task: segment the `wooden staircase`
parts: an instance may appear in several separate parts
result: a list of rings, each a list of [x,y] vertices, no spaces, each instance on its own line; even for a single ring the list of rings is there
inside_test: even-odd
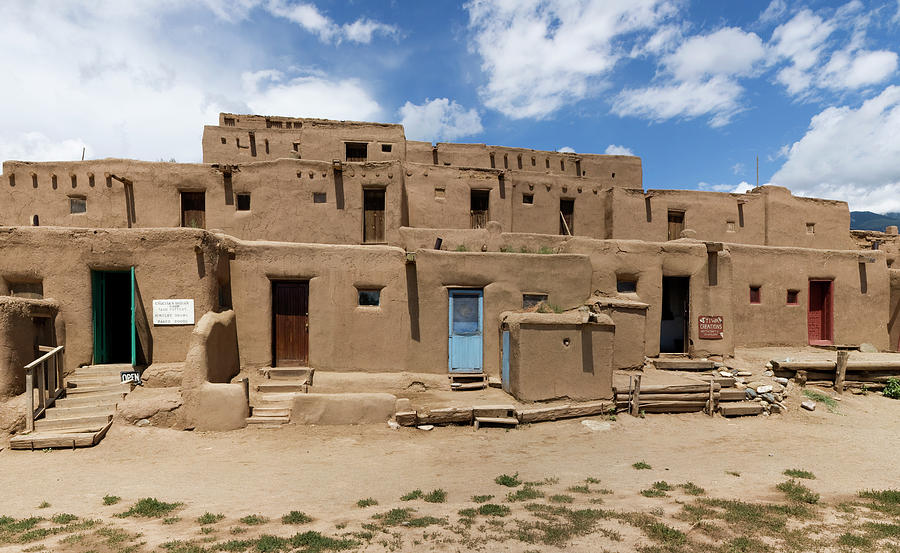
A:
[[[248,425],[257,425],[265,427],[283,425],[290,421],[293,399],[296,394],[307,393],[309,387],[313,381],[314,369],[303,367],[288,368],[284,367],[260,369],[265,378],[264,382],[256,386],[257,393],[255,404],[251,406],[251,416],[246,419]]]
[[[54,404],[45,410],[43,417],[34,421],[34,431],[11,438],[9,446],[13,449],[31,449],[87,447],[95,445],[105,436],[111,424],[117,405],[132,389],[132,384],[121,384],[120,372],[133,370],[131,364],[113,364],[109,365],[97,365],[79,368],[66,379],[65,396],[55,400]]]
[[[489,380],[487,375],[483,373],[449,373],[448,377],[451,383],[451,391],[481,390],[487,388],[489,384]]]

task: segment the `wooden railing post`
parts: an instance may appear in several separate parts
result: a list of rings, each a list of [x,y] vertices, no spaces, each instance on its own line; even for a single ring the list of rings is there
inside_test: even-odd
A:
[[[37,368],[37,379],[36,386],[38,390],[38,404],[39,408],[44,409],[46,400],[45,397],[45,392],[46,384],[45,379],[46,361],[42,361]]]
[[[31,432],[34,430],[34,402],[33,393],[34,389],[33,376],[33,369],[26,369],[25,375],[26,383],[26,405],[27,409],[26,418],[26,431]]]

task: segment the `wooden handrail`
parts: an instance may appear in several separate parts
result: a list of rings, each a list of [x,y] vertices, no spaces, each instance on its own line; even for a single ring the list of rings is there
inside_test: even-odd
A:
[[[47,351],[42,356],[25,366],[27,416],[26,417],[26,432],[34,432],[34,421],[36,417],[41,415],[55,400],[62,393],[62,381],[64,362],[61,362],[64,346],[51,347],[45,346],[40,346],[39,351]],[[49,379],[46,364],[49,359],[53,359],[54,390],[48,389]],[[39,367],[37,375],[39,394],[39,408],[36,412],[34,403],[35,367]]]
[[[41,363],[47,359],[55,355],[64,349],[64,346],[57,346],[42,356],[25,366],[25,370],[31,370],[35,366]]]

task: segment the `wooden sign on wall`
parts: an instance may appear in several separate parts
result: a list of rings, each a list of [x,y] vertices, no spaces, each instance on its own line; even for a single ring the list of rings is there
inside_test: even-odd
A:
[[[724,324],[722,316],[701,316],[698,317],[699,337],[701,339],[711,339],[709,340],[723,339]]]

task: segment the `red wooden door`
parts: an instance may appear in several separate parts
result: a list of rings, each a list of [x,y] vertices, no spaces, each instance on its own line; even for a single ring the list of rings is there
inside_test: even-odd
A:
[[[273,282],[273,366],[305,366],[308,361],[308,282]]]
[[[817,281],[811,280],[809,288],[808,323],[808,339],[810,345],[829,345],[833,343],[832,312],[833,314],[832,281]]]

